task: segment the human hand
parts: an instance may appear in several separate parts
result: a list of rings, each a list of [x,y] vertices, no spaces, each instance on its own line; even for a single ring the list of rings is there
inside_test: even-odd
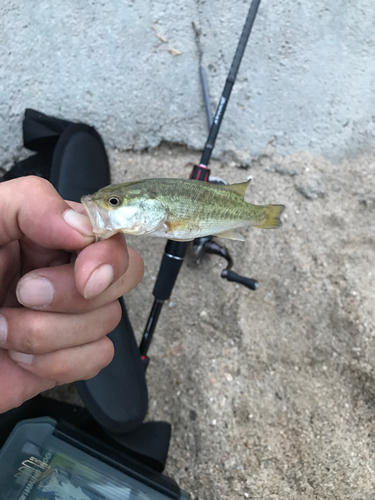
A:
[[[113,359],[113,345],[106,335],[116,327],[121,317],[121,308],[117,298],[134,288],[143,277],[143,260],[137,252],[127,248],[123,235],[119,234],[107,240],[94,243],[91,224],[81,204],[64,201],[48,181],[31,176],[0,183],[0,413],[18,406],[31,397],[58,384],[67,383],[93,377]]]

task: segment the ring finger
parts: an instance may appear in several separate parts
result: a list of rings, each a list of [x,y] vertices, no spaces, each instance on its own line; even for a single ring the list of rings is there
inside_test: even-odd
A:
[[[73,382],[79,380],[88,379],[94,377],[99,371],[110,363],[113,357],[114,352],[114,348],[112,343],[108,337],[104,337],[94,342],[74,347],[68,348],[45,354],[39,354],[34,356],[27,362],[22,358],[20,359],[19,353],[12,351],[8,351],[11,358],[18,363],[21,368],[41,378],[55,381],[60,384]]]
[[[121,307],[117,300],[99,308],[79,314],[68,314],[40,311],[35,311],[25,308],[3,308],[0,312],[5,320],[6,330],[6,340],[1,344],[1,348],[19,352],[24,354],[24,359],[29,361],[33,355],[43,354],[96,341],[107,334],[115,328],[121,319]]]

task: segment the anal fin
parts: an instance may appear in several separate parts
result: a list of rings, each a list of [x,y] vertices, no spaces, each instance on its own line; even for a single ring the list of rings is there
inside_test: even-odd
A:
[[[245,241],[245,239],[240,233],[233,229],[232,229],[219,233],[217,233],[213,236],[216,236],[233,240]]]

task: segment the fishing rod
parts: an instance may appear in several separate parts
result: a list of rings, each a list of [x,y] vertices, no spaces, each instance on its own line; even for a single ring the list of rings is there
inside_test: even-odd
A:
[[[153,292],[154,301],[139,348],[146,367],[148,363],[147,353],[164,302],[169,299],[187,250],[188,243],[168,240],[164,252]],[[256,16],[260,2],[260,0],[252,0],[248,13],[237,47],[227,79],[214,117],[209,132],[199,164],[193,167],[190,178],[195,180],[208,181],[210,173],[208,165],[212,152],[222,121],[241,62]],[[222,276],[230,281],[235,281],[253,289],[257,289],[257,281],[237,275],[231,269],[232,261],[226,249],[217,245],[211,253],[217,253],[227,259],[228,267],[223,271]],[[208,93],[204,88],[204,92],[208,97]]]
[[[243,285],[252,290],[256,290],[258,287],[258,282],[252,278],[247,278],[238,274],[231,269],[233,265],[233,261],[226,247],[221,246],[217,242],[213,241],[213,235],[196,238],[193,243],[193,252],[195,256],[195,263],[199,265],[206,253],[218,255],[227,260],[227,266],[221,273],[221,277],[233,282],[236,282]],[[210,130],[213,122],[207,82],[204,68],[200,64],[200,74],[206,111],[207,120]],[[222,179],[210,177],[209,181],[218,184],[226,184]]]
[[[247,17],[231,66],[215,115],[202,155],[200,162],[200,166],[207,166],[211,156],[212,152],[221,124],[236,78],[242,59],[251,31],[253,26],[260,2],[260,0],[253,0],[251,4]]]

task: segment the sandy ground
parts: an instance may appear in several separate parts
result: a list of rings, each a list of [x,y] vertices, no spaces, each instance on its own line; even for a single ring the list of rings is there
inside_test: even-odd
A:
[[[220,240],[231,251],[236,272],[258,279],[260,286],[256,293],[220,278],[220,271],[226,263],[216,256],[207,256],[198,267],[188,255],[169,303],[163,309],[150,351],[151,362],[147,374],[150,396],[149,419],[162,419],[172,422],[173,432],[166,472],[197,499],[326,499],[375,500],[375,315],[374,311],[375,243],[375,157],[367,155],[335,163],[303,152],[284,158],[271,149],[246,169],[233,163],[211,162],[212,173],[232,182],[244,182],[249,174],[254,177],[245,199],[257,203],[284,203],[283,228],[271,231],[247,228],[242,231],[247,242]],[[188,177],[192,164],[199,159],[199,153],[165,145],[148,153],[112,151],[113,180],[117,182],[155,176]],[[141,336],[152,302],[151,294],[165,242],[161,239],[134,237],[127,242],[142,254],[146,265],[144,281],[125,298],[137,337]]]

